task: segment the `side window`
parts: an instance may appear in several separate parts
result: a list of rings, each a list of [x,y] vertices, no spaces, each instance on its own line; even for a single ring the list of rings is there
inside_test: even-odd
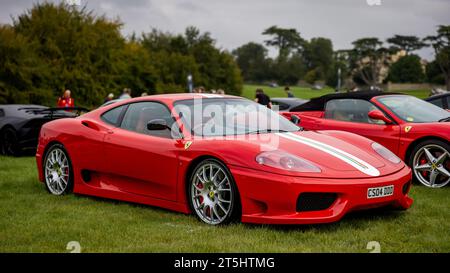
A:
[[[326,105],[325,112],[325,119],[331,119],[340,121],[355,122],[360,123],[381,124],[385,124],[383,121],[373,120],[368,117],[368,113],[373,110],[377,109],[373,104],[365,100],[355,99],[337,99],[329,101]]]
[[[442,98],[437,98],[439,99],[435,99],[430,101],[429,102],[441,108],[445,108],[444,107],[443,103]]]
[[[0,109],[0,117],[4,117],[5,115],[5,113],[3,109]]]
[[[447,109],[450,109],[450,96],[448,96],[446,97],[447,105]]]
[[[125,115],[120,127],[123,129],[149,135],[167,138],[172,138],[170,129],[162,130],[157,130],[151,131],[147,129],[147,125],[150,121],[158,119],[164,120],[169,127],[173,126],[174,121],[172,117],[170,112],[167,107],[160,103],[154,102],[141,102],[130,104]]]
[[[113,125],[114,126],[118,126],[119,119],[122,112],[125,107],[126,106],[119,106],[108,111],[101,116],[102,120],[109,124]]]

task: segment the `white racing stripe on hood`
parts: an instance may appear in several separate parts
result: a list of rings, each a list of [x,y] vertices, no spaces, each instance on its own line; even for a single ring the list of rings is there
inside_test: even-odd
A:
[[[327,153],[343,161],[352,166],[358,170],[370,176],[379,176],[380,174],[379,170],[372,166],[366,162],[344,151],[337,148],[321,142],[308,138],[291,133],[276,133],[278,136],[294,141],[304,144]]]

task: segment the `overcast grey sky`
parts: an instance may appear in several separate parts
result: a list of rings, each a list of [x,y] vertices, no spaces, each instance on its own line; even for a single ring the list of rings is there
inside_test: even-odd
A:
[[[111,18],[119,17],[124,23],[123,33],[127,35],[133,32],[140,33],[144,31],[148,31],[153,27],[166,31],[177,33],[183,32],[186,26],[192,25],[198,27],[203,31],[210,31],[220,47],[231,50],[249,41],[262,42],[266,38],[260,34],[266,28],[273,25],[298,29],[303,37],[308,39],[320,36],[332,39],[335,49],[351,48],[351,42],[362,37],[378,37],[383,40],[395,34],[412,35],[423,37],[435,33],[437,25],[450,24],[450,0],[277,0],[127,0],[73,0],[87,6],[98,14],[104,14]],[[41,0],[0,0],[0,23],[11,23],[11,16],[16,16]],[[419,52],[423,58],[432,59],[433,55],[431,49],[426,49]],[[65,0],[53,0],[50,2],[60,2]]]

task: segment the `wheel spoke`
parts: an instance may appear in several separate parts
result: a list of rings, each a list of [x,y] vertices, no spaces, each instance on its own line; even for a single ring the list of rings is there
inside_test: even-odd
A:
[[[201,184],[205,185],[204,184],[207,182],[199,175],[201,174],[198,174],[196,175],[199,180],[200,180]]]
[[[436,160],[436,164],[439,165],[444,164],[445,160],[447,157],[448,153],[446,152],[445,152]]]
[[[65,186],[67,185],[67,180],[65,179],[61,176],[60,179],[60,181],[64,182]]]
[[[212,215],[215,215],[220,222],[221,218],[218,213],[214,205],[212,207]]]
[[[202,171],[203,179],[205,182],[207,180],[206,173],[206,167],[207,166],[203,167]]]
[[[221,171],[221,169],[218,169],[211,179],[211,181],[215,184],[216,184],[216,180],[217,176]]]
[[[414,167],[415,170],[422,171],[430,171],[432,168],[430,164],[428,163],[425,164],[417,166]]]
[[[225,176],[223,180],[216,186],[219,187],[225,182],[229,179]]]
[[[430,149],[425,148],[423,149],[426,156],[429,161],[430,162],[434,163],[436,162],[436,158],[433,156],[429,150]]]
[[[230,203],[230,201],[222,199],[220,196],[218,198],[219,202],[226,203]]]
[[[432,171],[430,174],[430,179],[429,181],[431,186],[433,187],[436,181],[437,175],[438,177],[438,172],[436,171]]]
[[[204,205],[202,209],[203,214],[205,217],[209,217],[207,215],[207,211],[209,207],[209,205]]]
[[[211,163],[209,166],[210,168],[209,177],[212,182],[213,174],[213,166]]]
[[[61,183],[61,179],[57,179],[56,181],[61,190],[65,189],[64,188],[63,184]]]
[[[225,214],[226,215],[228,211],[226,210],[225,209],[219,201],[217,204]]]
[[[193,197],[197,199],[198,198],[202,197],[204,195],[200,194],[197,194]]]
[[[448,178],[450,178],[450,172],[445,169],[446,168],[442,166],[442,167],[437,168],[436,170],[442,174],[443,175],[447,177]]]
[[[197,210],[201,211],[201,209],[202,211],[205,206],[205,203],[201,203],[197,208]]]

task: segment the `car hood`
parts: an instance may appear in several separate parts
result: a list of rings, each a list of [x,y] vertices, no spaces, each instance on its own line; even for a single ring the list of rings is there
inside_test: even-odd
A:
[[[221,141],[219,140],[211,140],[221,143],[210,143],[209,148],[211,152],[216,151],[228,164],[271,172],[286,175],[295,176],[341,178],[346,178],[350,179],[359,178],[367,178],[388,175],[398,171],[404,167],[404,163],[394,164],[386,160],[376,153],[371,147],[372,141],[363,137],[349,133],[329,131],[324,132],[302,131],[304,132],[286,133],[276,133],[260,135],[249,135],[242,139],[238,137],[227,137]],[[280,150],[309,161],[321,169],[321,173],[307,173],[291,172],[258,164],[255,159],[260,152]]]

